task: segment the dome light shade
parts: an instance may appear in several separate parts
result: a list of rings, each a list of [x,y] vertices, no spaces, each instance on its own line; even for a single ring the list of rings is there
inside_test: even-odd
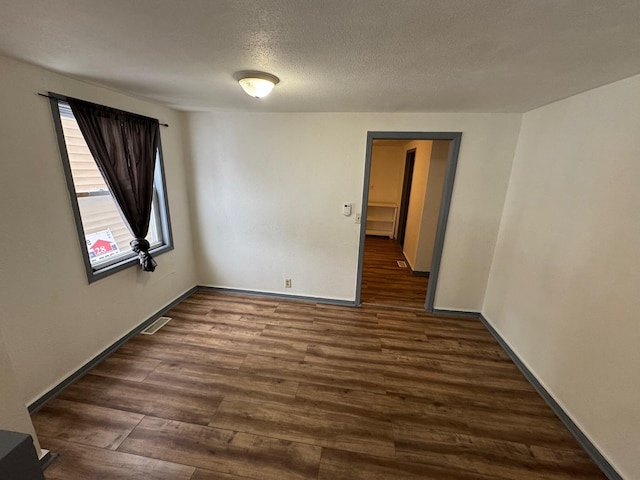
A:
[[[249,95],[256,98],[262,98],[269,94],[277,83],[279,83],[279,79],[275,76],[267,73],[252,71],[246,71],[244,72],[239,72],[234,76],[237,80],[245,92]]]

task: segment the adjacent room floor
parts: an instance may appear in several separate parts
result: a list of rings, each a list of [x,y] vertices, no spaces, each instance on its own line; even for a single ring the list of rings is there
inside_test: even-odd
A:
[[[434,317],[423,312],[368,306],[356,308],[200,291],[167,313],[174,319],[152,336],[138,335],[32,417],[42,445],[60,455],[46,472],[46,479],[145,479],[165,480],[317,479],[326,480],[457,479],[568,480],[605,478],[478,320]]]
[[[406,262],[400,245],[394,240],[387,237],[371,236],[366,236],[365,242],[361,296],[361,302],[365,304],[394,306],[404,308],[424,310],[428,280],[426,277],[414,276],[408,266],[400,267],[397,262]]]

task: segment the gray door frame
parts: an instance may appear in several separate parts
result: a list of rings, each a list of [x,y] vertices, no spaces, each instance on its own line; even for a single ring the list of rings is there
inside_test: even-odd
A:
[[[360,307],[361,301],[362,277],[364,258],[364,247],[366,232],[366,224],[371,166],[372,146],[375,139],[395,140],[446,140],[451,141],[438,221],[431,268],[425,302],[425,310],[433,313],[435,298],[447,223],[450,207],[462,134],[461,132],[397,132],[369,131],[367,136],[364,179],[362,203],[360,239],[355,304]]]

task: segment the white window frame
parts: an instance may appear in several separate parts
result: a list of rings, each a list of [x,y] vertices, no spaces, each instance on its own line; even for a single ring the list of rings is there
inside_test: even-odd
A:
[[[97,264],[91,264],[79,205],[77,199],[78,195],[74,183],[61,119],[60,102],[67,102],[67,97],[62,95],[49,92],[50,102],[56,132],[71,205],[75,219],[77,233],[86,271],[88,282],[91,283],[135,265],[139,265],[138,255],[131,251],[125,252]],[[150,253],[155,257],[173,249],[173,245],[164,171],[162,148],[159,139],[154,178],[154,214],[150,220],[150,229],[154,223],[159,226],[162,236],[160,241],[151,242]]]

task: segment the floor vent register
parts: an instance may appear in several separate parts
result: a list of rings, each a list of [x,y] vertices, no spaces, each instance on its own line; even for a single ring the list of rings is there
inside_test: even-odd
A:
[[[139,333],[147,335],[152,335],[169,322],[172,319],[169,317],[160,317],[154,322],[142,331]]]

